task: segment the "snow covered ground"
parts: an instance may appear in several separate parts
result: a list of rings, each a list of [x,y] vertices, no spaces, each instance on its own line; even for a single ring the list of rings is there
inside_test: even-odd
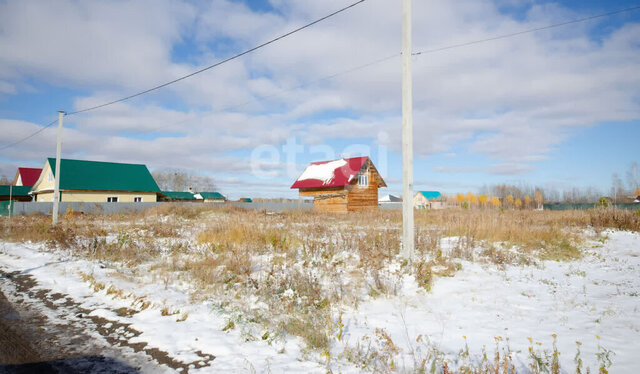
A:
[[[100,330],[121,342],[123,347],[135,347],[137,343],[145,343],[148,350],[157,349],[193,372],[327,372],[327,367],[336,372],[360,372],[362,364],[354,363],[353,353],[366,347],[378,347],[400,371],[413,371],[427,355],[441,355],[453,368],[462,364],[460,352],[467,345],[469,349],[469,360],[479,363],[483,344],[491,361],[497,339],[504,348],[508,342],[517,369],[526,372],[529,362],[529,347],[540,354],[545,350],[550,351],[556,334],[561,366],[566,372],[575,372],[576,341],[581,342],[581,359],[596,373],[598,365],[596,354],[611,351],[611,373],[640,373],[640,260],[640,234],[620,231],[606,231],[604,240],[585,241],[585,256],[576,262],[539,262],[534,266],[503,266],[462,261],[462,268],[453,277],[437,278],[430,292],[419,287],[412,277],[398,273],[399,285],[397,295],[371,298],[355,307],[346,307],[333,313],[341,318],[332,321],[335,331],[331,352],[307,352],[300,338],[290,337],[284,340],[248,339],[242,328],[228,329],[229,314],[214,301],[194,302],[189,296],[196,288],[188,284],[165,285],[140,272],[136,275],[124,276],[109,265],[73,258],[61,251],[47,251],[42,244],[0,243],[0,269],[5,273],[29,275],[36,281],[34,288],[67,296],[100,324]],[[63,304],[57,311],[42,305],[43,313],[58,324],[75,324],[80,317],[66,313]],[[9,299],[21,297],[6,279],[0,279],[0,286]],[[158,361],[158,366],[148,371],[183,369]],[[389,272],[401,272],[400,267],[390,264]],[[106,339],[97,333],[95,339]]]

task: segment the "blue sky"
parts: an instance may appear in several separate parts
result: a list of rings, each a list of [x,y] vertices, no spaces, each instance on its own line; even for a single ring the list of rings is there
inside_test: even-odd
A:
[[[249,55],[151,94],[101,109],[65,118],[63,157],[147,164],[153,170],[175,169],[212,176],[220,191],[231,196],[296,197],[289,187],[307,163],[333,157],[369,154],[390,185],[380,194],[401,192],[400,122],[400,56],[359,68],[400,51],[400,1],[368,0],[346,12]],[[440,190],[447,193],[474,191],[486,184],[511,183],[564,189],[593,187],[607,193],[614,172],[624,179],[631,162],[640,162],[640,148],[637,143],[640,123],[640,9],[569,26],[413,57],[415,190]],[[352,3],[344,0],[198,1],[160,0],[86,2],[33,0],[0,3],[0,148],[25,137],[56,118],[58,109],[70,112],[117,99],[195,71]],[[424,1],[414,0],[414,52],[507,34],[639,5],[633,1]],[[55,128],[50,128],[22,143],[0,151],[0,175],[13,176],[18,165],[38,167],[55,154]]]

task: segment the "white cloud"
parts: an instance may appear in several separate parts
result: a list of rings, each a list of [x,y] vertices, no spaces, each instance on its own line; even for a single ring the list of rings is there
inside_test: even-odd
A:
[[[344,13],[244,57],[145,97],[66,119],[75,129],[69,130],[65,148],[70,154],[94,158],[135,160],[160,166],[194,167],[206,162],[206,170],[231,170],[248,165],[239,155],[229,156],[227,152],[247,152],[261,144],[281,145],[289,136],[297,136],[311,146],[332,139],[376,138],[382,132],[390,134],[387,142],[391,150],[400,150],[400,58],[396,58],[326,80],[318,80],[400,51],[400,4],[389,0],[369,0]],[[598,21],[585,23],[414,57],[414,151],[417,157],[436,153],[457,154],[455,162],[464,164],[463,153],[486,156],[493,162],[483,172],[503,174],[526,174],[535,168],[535,163],[546,159],[567,140],[572,128],[612,121],[628,121],[640,118],[637,99],[640,95],[640,23],[627,22],[595,42],[587,34]],[[60,0],[7,2],[0,4],[0,51],[0,77],[0,94],[20,94],[27,83],[40,82],[83,90],[87,96],[75,98],[75,110],[108,101],[189,73],[340,8],[350,1],[271,0],[276,12],[255,12],[242,3],[224,0],[199,3],[167,0],[83,2]],[[532,28],[583,16],[556,4],[532,5],[522,21],[500,12],[495,2],[471,0],[453,1],[414,2],[414,50],[427,50]],[[1,154],[7,159],[32,160],[51,147],[51,135],[41,135]],[[34,124],[4,121],[0,125],[7,135],[2,143],[28,135]],[[465,166],[442,167],[441,172],[460,170]],[[511,0],[500,0],[498,6],[512,6]],[[193,45],[187,56],[176,52]]]

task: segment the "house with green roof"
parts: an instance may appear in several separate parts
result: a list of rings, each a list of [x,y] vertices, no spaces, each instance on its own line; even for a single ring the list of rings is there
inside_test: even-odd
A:
[[[220,193],[218,192],[200,192],[196,194],[196,198],[200,198],[205,202],[222,202],[226,201],[226,197]]]
[[[65,202],[157,202],[157,196],[160,191],[146,165],[82,160],[60,159],[60,201]],[[56,177],[55,172],[56,158],[48,158],[37,181],[32,188],[31,193],[38,202],[52,202]]]
[[[445,208],[446,202],[446,198],[438,191],[418,191],[414,197],[414,207],[418,209],[441,209]]]
[[[31,190],[31,186],[24,186],[4,185],[0,185],[0,201],[6,201],[10,200],[17,201],[31,201],[32,197],[28,194]]]
[[[160,201],[197,201],[195,194],[192,192],[184,191],[186,192],[174,191],[161,191],[159,198]]]
[[[189,191],[182,192],[172,191],[161,191],[159,199],[162,201],[181,201],[204,202],[226,202],[226,197],[218,192],[193,192],[190,187]]]

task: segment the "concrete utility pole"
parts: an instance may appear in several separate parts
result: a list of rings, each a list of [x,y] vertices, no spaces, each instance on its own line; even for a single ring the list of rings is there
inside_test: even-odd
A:
[[[9,203],[9,210],[8,215],[11,220],[12,216],[12,183],[10,186]]]
[[[411,0],[402,0],[402,148],[403,170],[403,201],[402,205],[403,215],[403,235],[401,256],[410,261],[414,258],[414,222],[413,199],[413,148],[412,125],[412,74],[411,69],[412,47],[411,31],[412,21]]]
[[[52,221],[53,225],[56,225],[58,221],[59,204],[60,196],[60,169],[61,147],[62,134],[63,122],[64,111],[59,111],[57,141],[56,158],[55,173],[54,177],[55,183],[53,199],[53,206]]]

